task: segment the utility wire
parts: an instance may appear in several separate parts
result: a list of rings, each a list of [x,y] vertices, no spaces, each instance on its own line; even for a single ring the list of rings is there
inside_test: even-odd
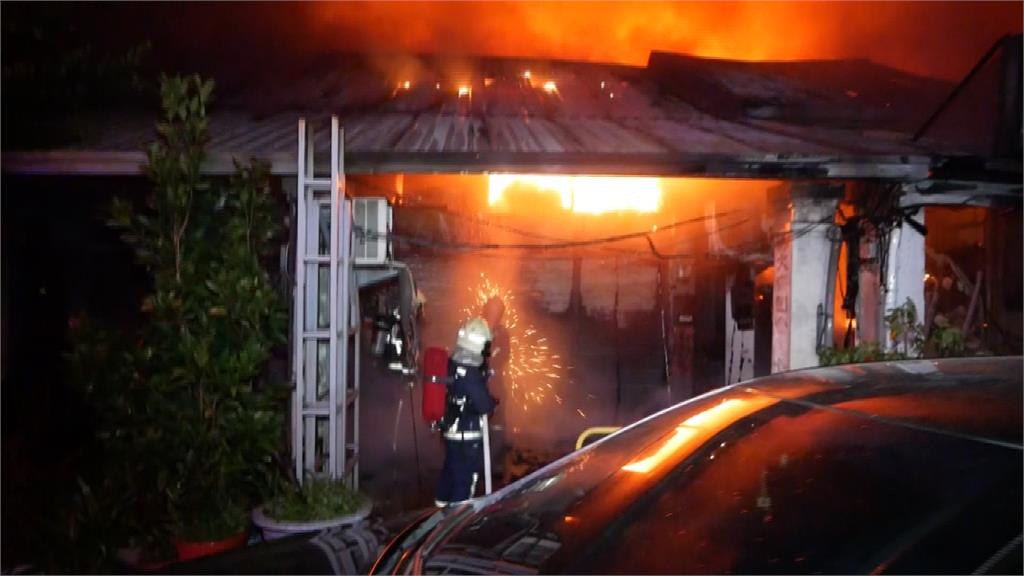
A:
[[[717,218],[752,212],[748,210],[734,210],[721,213],[697,217],[662,226],[656,226],[650,231],[641,231],[576,241],[563,240],[526,231],[509,226],[483,220],[477,220],[467,215],[452,211],[439,210],[446,213],[465,218],[484,225],[500,228],[523,235],[560,241],[545,243],[487,243],[451,242],[407,234],[385,233],[375,232],[364,227],[355,226],[355,231],[359,237],[373,239],[386,238],[405,241],[415,246],[460,252],[488,252],[492,253],[503,250],[554,251],[573,248],[597,246],[642,238],[646,241],[650,253],[658,260],[685,259],[693,259],[699,256],[694,253],[681,253],[667,254],[660,251],[654,243],[652,235],[668,230]],[[819,220],[805,225],[798,229],[792,229],[775,235],[776,239],[790,234],[794,240],[801,238],[820,226],[834,222],[834,215],[830,215]],[[720,227],[719,232],[739,227],[750,222],[753,218],[747,217]],[[762,239],[729,247],[740,251],[763,244]],[[623,254],[639,256],[644,252],[624,250],[615,250]]]
[[[378,239],[383,238],[398,239],[406,241],[414,245],[447,248],[455,250],[474,251],[511,249],[528,250],[556,250],[579,247],[596,246],[646,237],[650,234],[683,226],[702,222],[719,216],[731,214],[737,211],[731,211],[716,215],[707,215],[677,222],[650,230],[641,231],[584,240],[549,243],[460,243],[441,241],[402,234],[375,232],[359,225],[354,227],[358,235],[362,238]]]
[[[501,256],[497,252],[502,250],[553,251],[579,247],[600,246],[606,244],[642,238],[646,241],[650,252],[657,259],[662,260],[698,258],[698,254],[684,253],[667,254],[660,251],[653,241],[653,234],[669,229],[706,221],[716,217],[739,214],[750,211],[736,210],[714,215],[707,215],[690,219],[659,227],[652,231],[644,231],[578,241],[566,241],[550,243],[480,243],[450,242],[406,234],[380,233],[358,226],[354,227],[358,237],[374,239],[386,238],[402,240],[416,246],[461,252],[491,253],[492,256]],[[793,229],[777,234],[776,238],[792,235],[794,239],[799,239],[812,231],[819,226],[833,221],[834,216],[830,216],[797,229]],[[753,220],[748,217],[728,224],[719,228],[719,232],[739,227]],[[763,244],[762,240],[758,240],[729,247],[734,250],[740,251]],[[639,256],[644,252],[623,250],[622,253]]]
[[[517,255],[505,255],[498,253],[502,250],[536,250],[540,252],[561,250],[569,248],[593,246],[601,247],[606,244],[643,238],[651,255],[657,260],[678,259],[695,259],[700,255],[695,253],[677,253],[667,254],[657,249],[652,238],[654,234],[717,217],[749,212],[749,210],[732,210],[718,214],[701,216],[658,227],[652,232],[646,231],[580,241],[566,241],[550,243],[477,243],[449,242],[409,235],[377,233],[361,227],[354,227],[358,237],[375,239],[386,238],[402,240],[416,246],[461,252],[472,252],[491,257],[521,257]],[[794,240],[802,238],[823,224],[834,222],[835,215],[830,215],[805,225],[801,228],[789,230],[775,235],[776,239],[792,235]],[[759,240],[729,247],[733,250],[741,251],[762,245],[765,241]],[[751,221],[751,216],[727,224],[720,228],[719,232],[736,228]],[[617,250],[609,248],[601,248],[639,257],[646,252],[631,250]],[[512,229],[511,232],[532,234],[527,232]]]
[[[773,238],[769,242],[791,236],[790,240],[796,240],[805,236],[816,229],[820,226],[829,224],[834,222],[834,215],[830,215],[819,220],[808,223],[799,228],[795,228],[775,234]],[[744,243],[728,247],[733,250],[738,251],[742,251],[759,246],[765,242],[758,240]]]
[[[645,237],[652,254],[659,260],[690,259],[697,258],[696,254],[679,253],[671,254],[667,254],[660,252],[654,243],[650,234]],[[741,226],[753,220],[749,217],[721,227],[716,231],[720,232]]]

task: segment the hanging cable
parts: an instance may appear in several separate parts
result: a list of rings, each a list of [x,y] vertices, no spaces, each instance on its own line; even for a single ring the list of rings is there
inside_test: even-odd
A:
[[[461,251],[516,250],[557,250],[601,245],[646,237],[653,233],[692,224],[699,223],[714,217],[713,215],[698,217],[655,228],[654,231],[641,231],[598,238],[575,241],[568,241],[553,243],[460,243],[441,241],[403,234],[376,232],[360,226],[354,226],[357,236],[362,239],[378,239],[385,238],[402,240],[413,245]],[[731,211],[721,215],[735,213]]]

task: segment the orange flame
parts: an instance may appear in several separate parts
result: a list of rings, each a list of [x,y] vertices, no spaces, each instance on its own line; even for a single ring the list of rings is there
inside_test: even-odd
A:
[[[628,211],[647,213],[657,212],[660,207],[662,194],[660,178],[523,175],[494,174],[488,176],[488,201],[491,206],[499,205],[508,190],[516,186],[530,187],[538,191],[555,193],[560,197],[562,207],[575,213],[594,214]]]
[[[302,27],[304,40],[321,48],[344,47],[373,51],[549,58],[611,62],[643,66],[654,49],[718,58],[764,60],[866,58],[909,71],[953,79],[961,77],[999,36],[1021,31],[1022,10],[1020,2],[623,2],[489,2],[473,3],[384,2],[378,3],[315,3],[310,7],[311,25]]]

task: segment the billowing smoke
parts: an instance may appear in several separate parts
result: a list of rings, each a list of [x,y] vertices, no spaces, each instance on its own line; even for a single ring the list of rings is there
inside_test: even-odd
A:
[[[458,3],[352,2],[316,3],[121,4],[84,6],[77,21],[84,27],[95,27],[98,42],[151,40],[167,62],[196,69],[226,70],[296,64],[295,58],[335,51],[370,53],[429,53],[469,56],[499,56],[571,59],[644,65],[651,50],[665,50],[710,57],[763,60],[865,58],[916,73],[950,79],[961,78],[998,37],[1023,30],[1024,4],[1018,2],[798,2],[534,3],[462,2]],[[118,26],[118,35],[108,34],[112,24]]]
[[[733,3],[529,3],[325,3],[303,8],[310,34],[317,44],[353,50],[423,52],[468,55],[525,56],[645,64],[650,50],[667,50],[703,56],[755,60],[841,58],[865,58],[917,73],[948,78],[960,78],[1000,35],[1021,30],[1022,3],[913,2]]]

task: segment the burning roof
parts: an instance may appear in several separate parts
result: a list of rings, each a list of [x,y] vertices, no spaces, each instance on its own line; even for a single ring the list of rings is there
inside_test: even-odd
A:
[[[230,171],[230,156],[255,156],[271,160],[275,173],[294,173],[296,119],[338,113],[345,128],[346,170],[352,173],[411,172],[501,172],[768,177],[875,177],[909,179],[926,177],[932,156],[986,155],[967,138],[912,141],[911,135],[954,87],[948,82],[920,77],[866,61],[758,63],[706,59],[655,52],[646,67],[549,60],[408,56],[322,55],[286,76],[255,76],[221,98],[211,120],[210,172]],[[4,155],[4,169],[9,172],[136,173],[144,158],[140,151],[152,137],[152,119],[106,116],[90,141],[58,150]],[[322,132],[315,142],[326,153],[328,135]]]

